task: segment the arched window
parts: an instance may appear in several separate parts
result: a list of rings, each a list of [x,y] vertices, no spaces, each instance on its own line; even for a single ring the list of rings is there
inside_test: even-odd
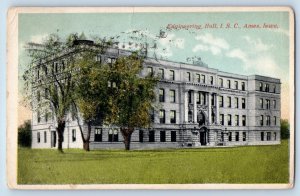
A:
[[[197,117],[197,122],[198,122],[200,126],[205,124],[205,114],[204,116],[203,112],[202,112],[198,114]]]

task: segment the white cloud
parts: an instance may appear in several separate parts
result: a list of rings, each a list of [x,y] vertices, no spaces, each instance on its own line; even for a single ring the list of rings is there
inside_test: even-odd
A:
[[[238,48],[239,49],[234,49],[230,51],[225,55],[232,58],[236,58],[239,59],[243,62],[246,63],[248,60],[248,56],[245,52]]]
[[[194,38],[201,43],[196,44],[192,50],[195,53],[199,51],[209,51],[214,55],[221,55],[224,50],[228,50],[230,47],[229,43],[224,39],[213,36],[213,35],[208,33],[204,34],[198,35]]]
[[[201,44],[197,44],[192,50],[194,53],[200,51],[208,51],[209,49],[209,47],[205,45]]]
[[[241,42],[241,46],[246,49],[236,48],[232,49],[227,52],[226,55],[227,57],[240,60],[242,62],[241,65],[244,69],[246,71],[254,72],[255,73],[272,76],[279,77],[282,72],[280,71],[282,71],[280,67],[275,60],[271,51],[271,50],[274,46],[275,45],[270,45],[263,42],[260,38],[254,39],[248,36],[245,36],[241,38],[243,38],[244,42]]]
[[[267,51],[274,47],[274,45],[272,45],[264,44],[260,38],[254,39],[253,39],[248,36],[245,36],[243,37],[250,46],[250,50],[251,48],[255,51],[253,52],[258,52]]]
[[[229,49],[229,47],[230,47],[228,43],[225,39],[216,37],[211,34],[207,33],[205,34],[196,36],[195,39],[202,42],[202,43],[206,44],[210,46],[213,46],[217,48],[224,49]]]

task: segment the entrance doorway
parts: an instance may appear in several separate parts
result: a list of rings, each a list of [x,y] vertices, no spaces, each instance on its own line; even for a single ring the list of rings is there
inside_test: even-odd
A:
[[[199,138],[200,136],[199,140],[200,139],[201,146],[206,145],[207,145],[207,136],[208,138],[207,129],[205,128],[201,128],[200,131]]]
[[[56,146],[56,131],[51,131],[51,148],[57,147]]]

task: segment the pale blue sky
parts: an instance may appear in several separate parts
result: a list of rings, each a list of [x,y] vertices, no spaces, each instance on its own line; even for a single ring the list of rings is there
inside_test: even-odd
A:
[[[150,47],[157,43],[157,49],[150,49],[149,56],[154,58],[154,52],[158,58],[186,63],[187,57],[200,57],[209,67],[228,72],[247,75],[257,74],[274,77],[281,79],[284,94],[288,93],[289,67],[289,12],[267,12],[233,12],[186,13],[119,13],[101,14],[97,13],[65,14],[19,14],[19,50],[20,74],[28,62],[24,48],[25,43],[30,41],[37,42],[41,42],[45,37],[51,33],[57,33],[63,38],[72,33],[84,33],[89,39],[95,36],[102,37],[114,37],[116,41],[120,41],[120,48],[125,42],[125,48],[129,48],[129,42],[138,43],[149,43]],[[207,23],[211,24],[215,23],[224,27],[229,22],[232,26],[237,23],[239,28],[219,28],[215,29],[211,28],[193,29],[186,30],[182,29],[172,30],[166,28],[168,24],[201,25],[204,27]],[[277,29],[257,28],[244,28],[244,24],[257,24],[262,27],[264,23],[278,25]],[[284,118],[288,118],[289,101],[287,96],[282,96],[282,106],[287,109],[281,113]],[[160,30],[165,31],[165,36],[158,37]],[[136,30],[140,32],[135,33]]]
[[[40,42],[48,33],[58,33],[63,37],[70,33],[78,32],[79,33],[84,32],[89,39],[94,36],[107,37],[119,35],[118,41],[129,43],[131,36],[138,36],[135,33],[127,34],[128,31],[138,30],[142,31],[146,36],[138,42],[153,42],[154,38],[158,44],[156,51],[157,57],[175,61],[185,62],[188,57],[198,56],[211,67],[225,71],[243,74],[259,74],[281,78],[284,82],[288,80],[289,54],[289,40],[288,33],[289,29],[288,12],[234,12],[229,13],[137,13],[133,14],[125,13],[99,14],[21,14],[19,17],[19,39],[21,56],[20,63],[25,62],[23,47],[25,42],[32,41]],[[205,24],[207,23],[213,23],[226,25],[228,23],[238,23],[241,28],[221,29],[214,29],[166,30],[167,24]],[[264,23],[278,24],[279,29],[249,29],[243,28],[244,24],[258,24],[262,25]],[[165,30],[167,38],[158,38],[160,29]],[[153,57],[152,53],[148,54]]]

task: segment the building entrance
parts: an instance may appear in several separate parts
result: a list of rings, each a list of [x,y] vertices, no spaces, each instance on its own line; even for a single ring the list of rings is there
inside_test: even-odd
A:
[[[205,128],[201,128],[200,131],[199,138],[200,136],[199,140],[200,139],[201,146],[206,145],[207,145],[207,136],[208,138],[207,129]]]

